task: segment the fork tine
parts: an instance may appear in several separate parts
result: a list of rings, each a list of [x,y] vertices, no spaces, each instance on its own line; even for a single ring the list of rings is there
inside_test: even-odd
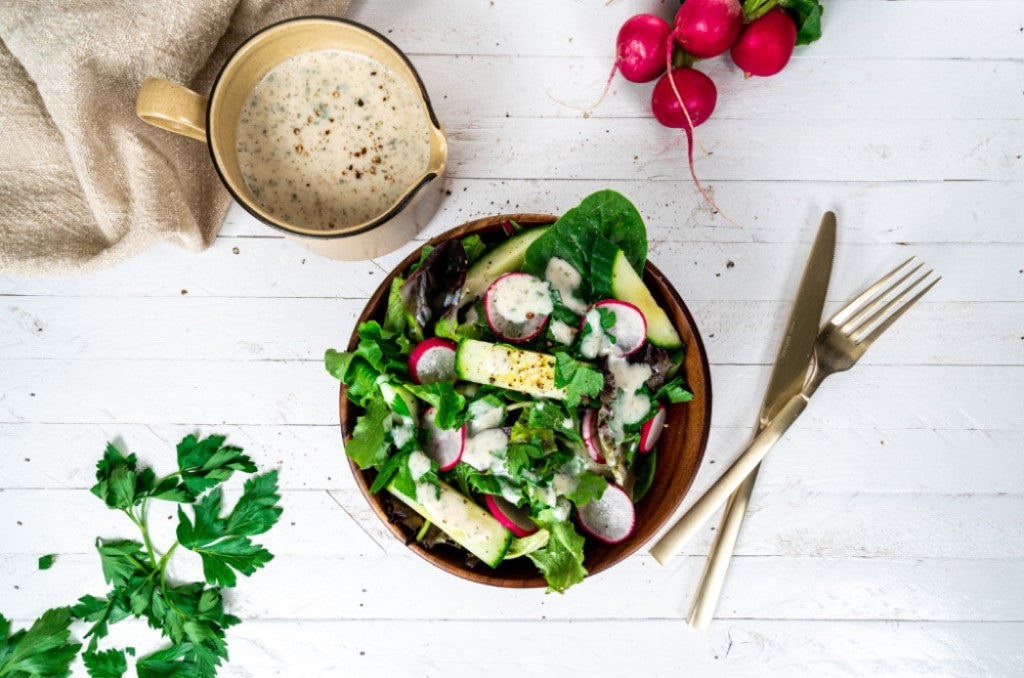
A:
[[[910,299],[883,321],[866,336],[855,339],[855,342],[861,345],[865,350],[884,332],[904,313],[919,300],[933,287],[941,280],[941,275]]]
[[[917,258],[913,256],[902,263],[866,290],[833,316],[830,322],[835,325],[840,325],[846,323],[852,315],[860,310],[862,304],[873,297],[878,290],[890,280],[897,275],[899,271]]]
[[[895,290],[924,266],[921,262],[903,275],[882,292],[877,293],[871,301],[864,304],[862,308],[850,318],[850,320],[842,325],[841,331],[846,334],[851,334],[854,329],[863,326],[863,320],[865,316],[873,311],[881,305],[885,298]]]
[[[882,304],[888,294],[895,290],[908,276],[904,276],[873,303],[842,328],[843,333],[852,336],[856,332],[858,337],[865,335],[870,327],[880,318],[884,317],[898,302],[932,274],[934,270],[928,270],[901,290],[886,303]],[[880,305],[881,307],[866,319],[861,320],[862,316]]]

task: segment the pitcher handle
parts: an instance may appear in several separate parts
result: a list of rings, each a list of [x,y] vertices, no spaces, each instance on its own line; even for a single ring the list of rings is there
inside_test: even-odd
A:
[[[164,79],[149,77],[144,80],[139,89],[136,100],[136,113],[139,118],[153,126],[203,142],[207,140],[205,119],[208,99],[181,85]]]

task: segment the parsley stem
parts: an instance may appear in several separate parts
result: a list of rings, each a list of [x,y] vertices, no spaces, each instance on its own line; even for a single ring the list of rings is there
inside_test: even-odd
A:
[[[505,406],[506,412],[512,411],[533,405],[533,401],[526,400],[524,401],[516,402]]]
[[[146,513],[147,499],[143,499],[140,508],[140,519],[132,518],[141,531],[143,538],[150,560],[151,564],[154,569],[158,567],[154,549],[150,538],[146,524]]]
[[[160,584],[164,599],[168,606],[183,618],[188,617],[185,613],[177,608],[171,601],[167,594],[165,573],[169,558],[174,551],[179,545],[179,541],[176,540],[162,557],[159,562],[158,569],[160,576]]]

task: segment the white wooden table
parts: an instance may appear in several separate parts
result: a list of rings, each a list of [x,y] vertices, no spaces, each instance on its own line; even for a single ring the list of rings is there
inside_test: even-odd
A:
[[[827,0],[823,40],[798,52],[783,75],[747,81],[723,58],[700,64],[719,85],[718,110],[698,132],[712,156],[698,158],[698,172],[740,229],[712,216],[688,180],[681,136],[661,127],[648,115],[649,87],[620,82],[589,119],[549,98],[585,103],[601,91],[619,24],[638,11],[671,12],[672,2],[406,1],[356,3],[350,16],[382,31],[412,55],[451,137],[446,202],[424,238],[474,217],[513,211],[562,212],[596,188],[614,187],[633,199],[648,223],[652,260],[669,274],[697,317],[713,365],[713,433],[691,500],[741,450],[749,435],[813,231],[825,208],[839,214],[839,242],[827,313],[912,252],[938,269],[945,280],[851,371],[830,381],[764,467],[716,621],[707,634],[690,631],[683,620],[710,541],[710,529],[667,569],[642,553],[562,596],[484,588],[443,574],[403,549],[366,508],[344,463],[337,426],[337,384],[321,367],[324,348],[344,345],[365,299],[412,245],[376,261],[349,264],[318,259],[233,207],[213,248],[197,256],[165,245],[115,269],[74,280],[0,280],[0,611],[21,621],[103,587],[93,536],[133,536],[130,527],[89,494],[94,464],[106,440],[118,440],[160,469],[171,468],[173,444],[188,431],[224,432],[268,467],[280,467],[285,517],[265,540],[277,559],[230,595],[230,605],[245,621],[229,631],[230,676],[513,676],[527,666],[538,676],[895,675],[1020,676],[1024,671],[1024,154],[1024,2],[993,0]],[[150,630],[122,623],[113,637],[156,646]],[[52,571],[36,571],[39,554],[59,553]],[[182,563],[176,572],[195,577],[194,563]]]

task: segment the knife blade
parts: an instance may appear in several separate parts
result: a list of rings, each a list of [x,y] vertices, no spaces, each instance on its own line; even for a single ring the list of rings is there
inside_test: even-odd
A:
[[[810,252],[758,416],[757,432],[762,430],[783,405],[802,388],[806,378],[826,296],[834,257],[836,234],[836,219],[833,212],[825,212]],[[759,467],[754,469],[743,483],[729,499],[710,551],[688,618],[688,625],[701,630],[707,629],[714,614],[738,535],[756,479]]]

